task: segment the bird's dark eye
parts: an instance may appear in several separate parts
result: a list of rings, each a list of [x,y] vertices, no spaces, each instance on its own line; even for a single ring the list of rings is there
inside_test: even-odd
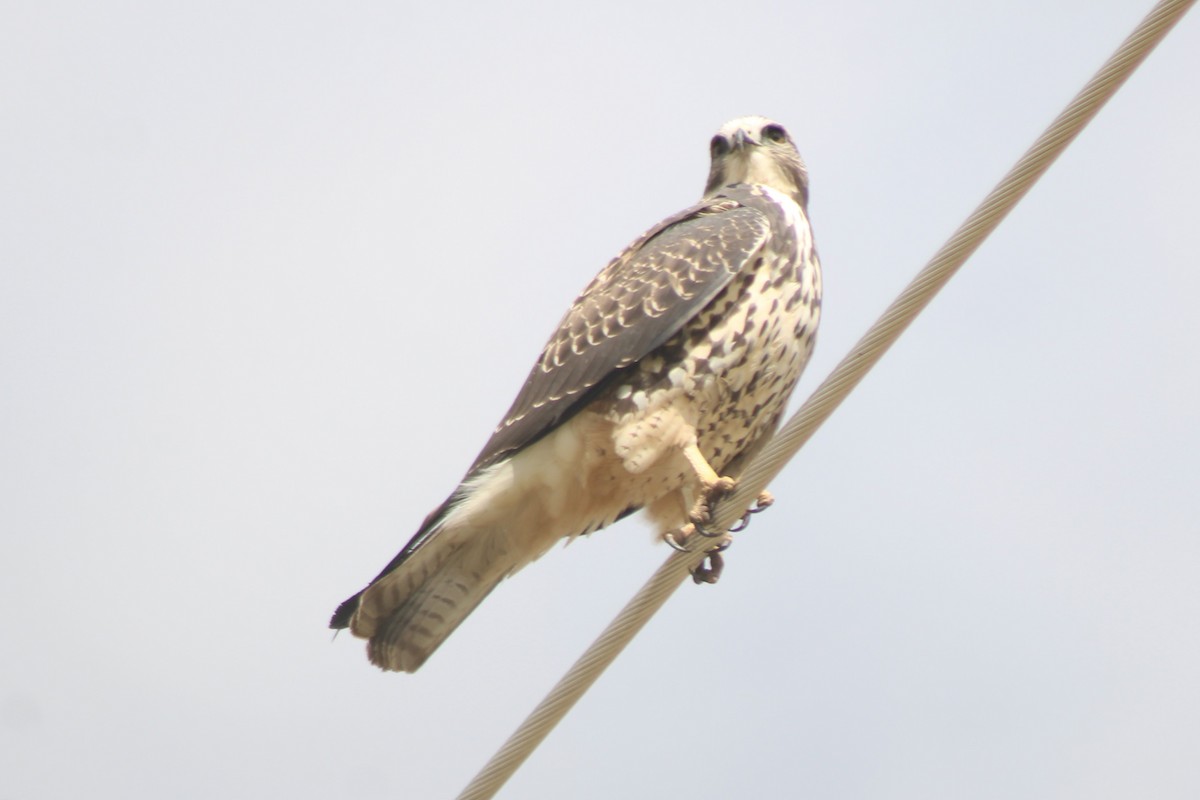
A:
[[[723,156],[729,152],[730,148],[730,142],[723,136],[719,134],[712,138],[710,145],[710,150],[711,156],[715,158]]]
[[[776,124],[772,124],[764,127],[762,131],[762,137],[769,142],[778,143],[785,143],[788,139],[787,131],[781,126]]]

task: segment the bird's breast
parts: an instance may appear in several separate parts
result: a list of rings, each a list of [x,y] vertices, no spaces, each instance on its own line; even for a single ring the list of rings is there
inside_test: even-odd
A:
[[[718,471],[764,434],[773,429],[813,349],[820,310],[820,269],[804,213],[788,198],[781,199],[775,226],[779,231],[743,271],[672,338],[629,370],[608,396],[607,416],[616,424],[617,435],[639,443],[638,458],[630,464],[636,469],[662,455],[653,446],[666,408],[695,429],[701,450]]]

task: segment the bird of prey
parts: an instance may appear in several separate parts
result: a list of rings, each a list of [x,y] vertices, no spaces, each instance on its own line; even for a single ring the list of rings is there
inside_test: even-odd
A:
[[[557,540],[590,533],[642,508],[665,535],[678,541],[703,530],[713,503],[732,489],[740,470],[776,428],[787,401],[813,349],[821,305],[821,272],[807,215],[808,173],[787,130],[767,118],[752,116],[728,121],[710,141],[711,169],[701,201],[652,227],[606,266],[575,301],[548,342],[511,407],[452,495],[428,516],[411,540],[367,587],[338,606],[329,625],[366,639],[369,659],[384,670],[415,672],[499,582],[543,554]]]

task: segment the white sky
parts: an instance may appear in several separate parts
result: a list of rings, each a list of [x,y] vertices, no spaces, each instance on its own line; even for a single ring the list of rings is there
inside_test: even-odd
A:
[[[8,618],[0,662],[0,798],[452,798],[668,553],[634,520],[549,555],[500,588],[415,677],[377,672],[349,635],[331,644],[325,624],[335,605],[370,579],[454,485],[505,408],[567,303],[608,259],[645,228],[697,198],[707,173],[707,140],[726,118],[761,112],[788,125],[811,169],[813,223],[826,274],[824,329],[796,402],[809,392],[1141,18],[1151,2],[947,2],[498,4],[487,10],[428,3],[7,3],[0,33],[0,600]],[[505,789],[501,797],[1192,798],[1200,795],[1200,353],[1198,246],[1200,18],[1193,14],[1172,34],[772,487],[780,502],[734,544],[721,585],[683,588]]]

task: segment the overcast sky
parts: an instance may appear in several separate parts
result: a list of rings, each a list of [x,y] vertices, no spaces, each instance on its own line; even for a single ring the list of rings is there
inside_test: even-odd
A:
[[[811,216],[825,271],[825,315],[816,353],[793,404],[805,397],[1145,14],[1150,1],[494,4],[486,10],[444,3],[6,3],[0,37],[0,598],[7,620],[0,662],[0,798],[453,798],[668,553],[638,518],[551,553],[497,590],[417,675],[382,674],[366,662],[361,641],[325,629],[330,612],[388,561],[471,463],[568,303],[606,261],[645,228],[697,199],[707,173],[707,140],[727,118],[762,113],[787,124],[811,169]],[[1193,798],[1200,795],[1200,259],[1200,16],[1179,26],[772,486],[779,503],[733,545],[719,586],[684,586],[500,794],[506,798]]]

